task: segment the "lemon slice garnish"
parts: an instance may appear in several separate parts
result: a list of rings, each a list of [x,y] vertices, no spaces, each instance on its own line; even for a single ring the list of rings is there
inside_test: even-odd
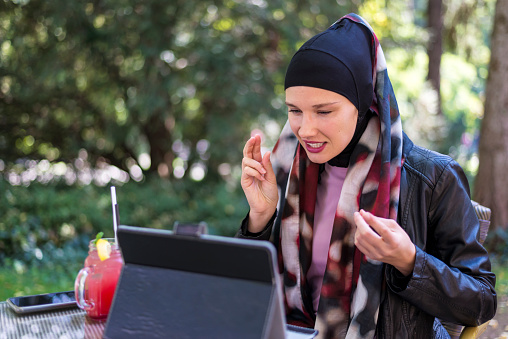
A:
[[[110,243],[106,240],[102,239],[98,239],[100,240],[97,240],[96,244],[98,255],[101,261],[103,261],[109,258],[110,256],[111,251],[111,247]]]

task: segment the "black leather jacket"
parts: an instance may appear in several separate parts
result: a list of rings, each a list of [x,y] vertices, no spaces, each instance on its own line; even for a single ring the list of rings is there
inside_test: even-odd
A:
[[[417,146],[404,134],[403,153],[405,159],[401,174],[400,201],[397,222],[407,233],[416,246],[416,259],[413,274],[404,278],[392,265],[385,265],[385,274],[387,287],[381,304],[377,330],[377,338],[423,338],[427,339],[436,337],[433,327],[435,317],[462,325],[475,326],[492,319],[495,314],[497,306],[497,297],[494,289],[495,279],[486,250],[477,241],[479,223],[471,203],[468,183],[462,168],[450,157]],[[259,234],[250,234],[245,230],[245,221],[237,236],[264,239],[268,239],[272,231],[270,226]]]
[[[495,279],[486,250],[477,241],[479,223],[471,203],[468,183],[462,168],[449,157],[414,145],[408,137],[404,134],[403,151],[405,160],[401,173],[401,186],[398,216],[398,224],[406,231],[416,247],[416,260],[412,276],[405,278],[392,266],[386,265],[387,292],[381,306],[378,327],[378,338],[434,338],[433,329],[434,317],[468,326],[475,326],[494,318],[497,306],[497,297],[494,289]]]

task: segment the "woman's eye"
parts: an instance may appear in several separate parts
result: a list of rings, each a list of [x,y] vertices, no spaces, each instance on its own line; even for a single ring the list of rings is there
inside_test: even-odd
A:
[[[318,115],[319,114],[325,115],[331,113],[331,111],[318,111]]]
[[[301,113],[301,111],[296,109],[290,109],[289,112],[295,114]]]

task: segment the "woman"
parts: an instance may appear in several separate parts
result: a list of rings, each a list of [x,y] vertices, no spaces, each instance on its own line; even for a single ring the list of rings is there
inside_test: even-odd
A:
[[[260,136],[253,137],[245,144],[241,181],[250,209],[238,234],[241,238],[275,239],[279,254],[279,267],[283,276],[287,323],[319,329],[321,336],[328,338],[431,338],[445,335],[433,324],[436,318],[466,325],[478,325],[492,318],[496,309],[495,280],[486,251],[477,241],[478,221],[470,201],[468,182],[460,166],[450,158],[414,145],[403,132],[397,105],[387,72],[383,53],[376,36],[361,17],[351,13],[305,43],[293,57],[288,67],[285,81],[288,121],[271,155],[260,155]]]

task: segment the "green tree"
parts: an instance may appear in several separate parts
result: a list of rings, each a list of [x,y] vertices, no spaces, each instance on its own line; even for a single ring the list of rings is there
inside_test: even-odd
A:
[[[485,114],[481,127],[480,150],[480,163],[475,188],[474,196],[477,201],[492,209],[492,228],[508,229],[508,198],[506,169],[508,165],[508,142],[506,128],[508,121],[508,85],[506,81],[508,74],[508,61],[506,57],[508,50],[508,0],[497,0],[492,37],[490,66],[486,89]],[[502,242],[501,246],[505,247],[507,243]]]
[[[94,166],[109,163],[127,171],[135,165],[164,177],[171,177],[175,165],[185,169],[201,163],[213,179],[220,163],[236,163],[253,121],[261,117],[261,122],[278,118],[281,106],[281,85],[287,61],[302,40],[329,25],[350,8],[334,4],[322,5],[315,1],[306,4],[296,1],[182,1],[151,1],[139,2],[124,0],[73,2],[59,0],[44,2],[3,0],[0,13],[0,85],[0,158],[9,166],[24,158],[72,163],[82,149],[86,150],[88,161]]]

